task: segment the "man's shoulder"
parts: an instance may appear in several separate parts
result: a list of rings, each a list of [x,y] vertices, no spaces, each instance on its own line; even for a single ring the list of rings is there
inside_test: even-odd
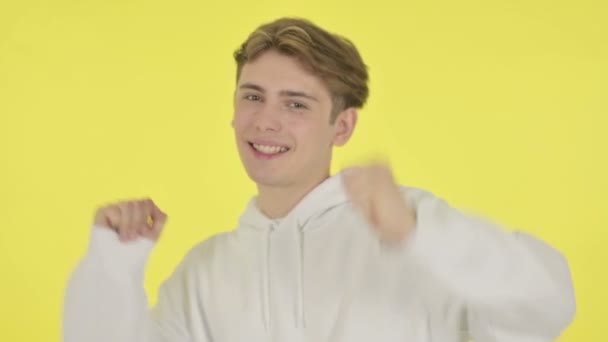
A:
[[[194,245],[190,249],[183,260],[187,263],[193,263],[198,264],[202,262],[207,263],[217,259],[223,259],[228,254],[230,254],[239,249],[239,246],[242,242],[242,232],[238,229],[217,233],[210,235]]]

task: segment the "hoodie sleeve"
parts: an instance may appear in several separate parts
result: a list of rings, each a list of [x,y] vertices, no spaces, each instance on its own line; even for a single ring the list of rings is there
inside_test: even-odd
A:
[[[415,206],[417,215],[417,227],[405,250],[407,255],[413,257],[438,281],[466,305],[469,335],[477,342],[535,341],[553,341],[572,321],[575,311],[575,301],[569,269],[566,259],[557,251],[543,242],[527,234],[507,232],[504,228],[483,219],[467,215],[450,207],[446,202],[422,191],[407,199]]]
[[[176,271],[172,277],[166,281],[159,293],[159,304],[150,312],[143,284],[145,264],[154,245],[153,241],[142,239],[126,244],[120,242],[116,233],[106,228],[93,226],[88,252],[79,263],[69,279],[64,300],[63,325],[63,342],[187,342],[191,341],[186,331],[184,320],[180,320],[180,315],[171,315],[172,312],[179,312],[180,306],[179,298],[183,296],[179,291],[179,284],[182,280],[181,272]]]

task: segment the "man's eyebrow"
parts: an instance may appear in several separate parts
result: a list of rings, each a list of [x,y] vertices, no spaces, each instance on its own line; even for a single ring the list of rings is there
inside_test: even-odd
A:
[[[264,92],[265,92],[264,88],[261,87],[261,86],[251,83],[245,83],[241,85],[240,84],[239,89],[250,89],[258,91],[263,93]]]
[[[312,100],[319,102],[319,100],[314,96],[308,93],[301,91],[287,90],[283,90],[279,92],[280,97],[281,96],[288,97],[300,97]],[[249,89],[258,91],[262,93],[265,93],[265,89],[262,87],[256,84],[250,83],[245,83],[241,85],[240,84],[239,89]]]
[[[287,90],[283,90],[279,92],[280,96],[293,97],[301,97],[319,102],[317,98],[310,94],[304,92],[298,91]]]

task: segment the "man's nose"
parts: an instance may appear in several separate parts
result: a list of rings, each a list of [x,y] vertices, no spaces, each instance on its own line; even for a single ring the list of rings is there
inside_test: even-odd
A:
[[[279,131],[281,128],[280,115],[280,111],[273,105],[268,103],[264,103],[255,114],[255,125],[258,130],[263,131]]]

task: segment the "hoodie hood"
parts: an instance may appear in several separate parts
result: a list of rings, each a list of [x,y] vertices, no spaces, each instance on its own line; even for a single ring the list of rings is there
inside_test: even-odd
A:
[[[272,272],[270,260],[271,246],[271,235],[275,229],[289,229],[295,236],[296,245],[292,248],[296,262],[295,267],[297,278],[293,296],[294,302],[294,326],[298,329],[305,329],[304,292],[304,280],[303,263],[305,248],[303,235],[305,231],[320,225],[324,216],[333,209],[349,201],[348,197],[343,185],[341,173],[328,178],[307,194],[284,218],[277,220],[269,218],[262,213],[256,204],[257,196],[251,199],[245,211],[241,216],[239,222],[239,229],[253,230],[260,233],[260,244],[262,259],[261,271],[262,307],[261,317],[266,331],[270,331],[272,322],[270,281]]]
[[[339,173],[328,178],[303,197],[301,201],[281,220],[280,227],[295,226],[305,230],[315,226],[314,221],[328,211],[336,207],[349,201],[349,199],[343,185],[342,178],[342,174]],[[241,216],[239,220],[239,225],[240,229],[246,228],[251,228],[264,231],[268,230],[273,224],[276,225],[277,220],[269,218],[262,213],[257,205],[257,196],[249,201],[245,211]],[[307,224],[312,222],[312,225]]]

